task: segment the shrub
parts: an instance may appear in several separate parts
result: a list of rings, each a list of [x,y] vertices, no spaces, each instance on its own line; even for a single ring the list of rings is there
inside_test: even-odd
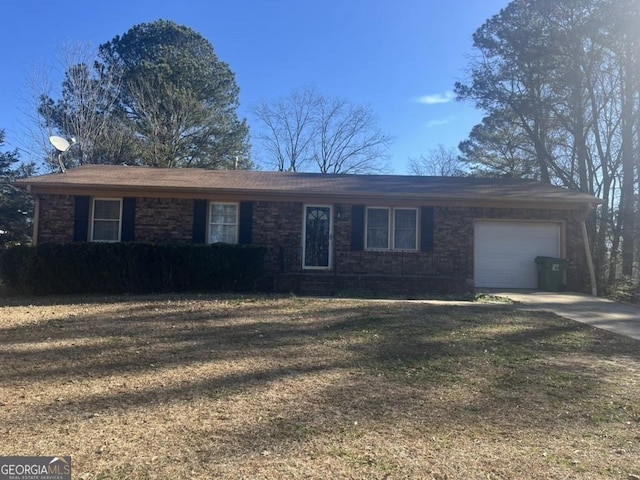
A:
[[[121,293],[137,293],[199,291],[247,291],[253,289],[255,282],[262,274],[265,248],[252,245],[162,245],[138,243],[71,243],[67,244],[44,244],[32,247],[20,246],[4,250],[0,256],[0,278],[9,289],[18,293],[31,294]]]
[[[632,278],[627,276],[619,277],[612,285],[609,285],[606,291],[606,297],[616,301],[632,303],[640,303],[640,286],[637,281]]]

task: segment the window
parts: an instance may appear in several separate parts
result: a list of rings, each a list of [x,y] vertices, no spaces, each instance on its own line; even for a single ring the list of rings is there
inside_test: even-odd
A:
[[[238,204],[230,204],[212,203],[210,207],[209,238],[208,239],[209,243],[228,243],[233,244],[237,243],[238,221]]]
[[[409,250],[417,250],[417,209],[403,209],[399,208],[395,209],[383,208],[367,208],[366,219],[366,248],[371,250],[380,249]]]
[[[389,249],[389,209],[383,208],[368,208],[367,210],[366,245],[367,249]]]
[[[394,209],[394,248],[398,250],[417,250],[417,210],[413,209]]]
[[[117,242],[120,240],[122,209],[122,199],[101,199],[97,198],[93,200],[92,219],[92,233],[91,237],[92,241],[101,242]]]

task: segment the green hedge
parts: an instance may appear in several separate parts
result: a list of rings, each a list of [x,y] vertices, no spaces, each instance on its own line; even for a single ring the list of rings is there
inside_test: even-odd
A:
[[[259,246],[218,244],[212,245],[162,245],[138,243],[71,243],[67,244],[44,244],[32,247],[21,246],[8,249],[0,253],[0,278],[9,289],[18,293],[29,294],[127,293],[177,292],[184,291],[251,291],[263,270],[265,249]]]

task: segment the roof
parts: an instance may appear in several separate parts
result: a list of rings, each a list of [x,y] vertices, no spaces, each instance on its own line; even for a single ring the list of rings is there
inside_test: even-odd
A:
[[[566,208],[601,203],[597,197],[532,180],[496,178],[407,176],[391,175],[353,175],[281,172],[211,170],[184,168],[166,168],[96,165],[85,165],[70,169],[65,173],[54,173],[20,180],[15,184],[33,193],[101,194],[151,196],[170,196],[194,198],[206,198],[226,195],[258,200],[279,198],[296,199],[307,202],[312,199],[361,201],[388,200],[475,205],[479,203],[507,205],[535,204],[555,208]]]

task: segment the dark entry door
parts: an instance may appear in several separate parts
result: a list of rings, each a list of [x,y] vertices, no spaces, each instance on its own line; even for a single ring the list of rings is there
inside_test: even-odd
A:
[[[329,269],[331,263],[332,239],[332,210],[330,206],[308,206],[305,208],[304,231],[304,251],[303,268]]]

